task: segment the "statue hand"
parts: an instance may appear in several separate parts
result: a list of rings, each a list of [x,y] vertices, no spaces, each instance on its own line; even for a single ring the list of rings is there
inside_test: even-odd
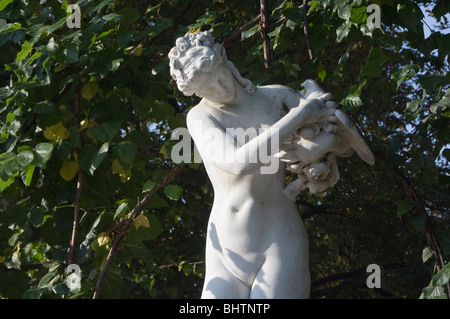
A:
[[[299,113],[299,121],[300,119],[305,127],[308,124],[316,123],[335,122],[336,120],[335,113],[338,105],[333,101],[331,101],[332,96],[330,93],[322,94],[319,98],[309,99],[301,99],[298,107]]]

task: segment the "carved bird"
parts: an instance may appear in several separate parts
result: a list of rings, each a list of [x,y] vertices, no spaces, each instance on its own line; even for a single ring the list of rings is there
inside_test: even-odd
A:
[[[374,164],[374,156],[365,142],[359,130],[349,116],[343,111],[337,108],[337,104],[333,101],[331,101],[332,95],[324,92],[314,80],[306,80],[302,85],[305,89],[303,94],[305,99],[313,99],[320,98],[326,100],[326,107],[336,107],[335,115],[330,117],[329,121],[321,123],[314,123],[297,131],[293,136],[291,140],[282,145],[279,152],[274,156],[289,164],[287,168],[299,174],[299,179],[285,190],[292,196],[296,196],[296,193],[308,187],[311,192],[324,191],[326,188],[334,186],[339,178],[339,174],[335,160],[335,156],[342,157],[346,157],[351,156],[355,151],[359,157],[370,165]]]

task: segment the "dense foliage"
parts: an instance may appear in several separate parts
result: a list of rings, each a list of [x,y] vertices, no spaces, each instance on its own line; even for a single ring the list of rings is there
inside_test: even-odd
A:
[[[169,76],[167,54],[177,37],[189,31],[210,30],[217,41],[225,44],[229,58],[245,76],[258,85],[279,83],[301,90],[300,84],[307,78],[316,79],[354,117],[376,157],[376,164],[370,167],[355,156],[339,160],[341,179],[334,188],[321,195],[302,193],[298,198],[298,205],[309,233],[313,298],[447,298],[450,273],[449,187],[450,183],[450,109],[449,72],[450,36],[438,31],[449,27],[445,15],[450,9],[447,1],[337,0],[310,1],[306,11],[302,1],[268,1],[268,23],[263,26],[270,44],[264,48],[257,17],[260,13],[260,1],[214,0],[78,0],[81,28],[72,27],[68,0],[0,0],[0,243],[0,298],[92,298],[100,273],[106,268],[99,298],[198,298],[202,287],[206,223],[214,194],[202,164],[175,164],[170,160],[171,134],[177,127],[184,127],[187,110],[198,102],[198,98],[182,96]],[[381,267],[381,288],[369,289],[366,285],[366,266],[376,263]],[[424,37],[424,17],[420,7],[425,5],[436,21],[430,36]],[[70,263],[80,266],[80,286],[71,285],[65,270]],[[379,5],[381,24],[379,28],[368,23],[372,18],[366,8],[371,3]],[[123,236],[123,241],[113,251],[114,239]],[[133,223],[129,228],[119,228],[125,219]],[[264,56],[270,56],[269,70],[264,67]],[[183,169],[170,174],[178,165]]]

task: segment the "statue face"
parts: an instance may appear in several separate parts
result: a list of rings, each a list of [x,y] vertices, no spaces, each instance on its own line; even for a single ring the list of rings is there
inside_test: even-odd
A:
[[[234,76],[226,63],[222,62],[209,70],[201,70],[198,74],[189,84],[195,93],[197,95],[209,101],[217,103],[224,103],[231,102],[235,96],[236,84]]]
[[[239,86],[244,88],[248,93],[254,93],[256,88],[251,81],[242,77],[239,72],[233,64],[227,60],[225,49],[219,44],[214,42],[209,32],[201,32],[199,33],[189,33],[182,37],[176,39],[176,46],[172,48],[168,55],[170,60],[170,73],[172,77],[177,83],[178,89],[186,95],[190,96],[194,94],[212,102],[226,104],[232,102],[236,95],[237,90]]]

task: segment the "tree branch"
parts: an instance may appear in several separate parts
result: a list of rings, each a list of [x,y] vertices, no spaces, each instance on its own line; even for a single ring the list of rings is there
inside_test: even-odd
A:
[[[233,42],[239,38],[244,31],[248,30],[258,23],[259,22],[261,18],[261,14],[259,14],[247,23],[244,25],[234,30],[222,43],[223,46],[226,47],[230,46]]]
[[[268,21],[268,10],[266,0],[260,0],[260,19],[261,19],[259,27],[262,39],[263,39],[264,62],[264,65],[267,70],[270,66],[270,41],[269,37],[267,33]]]
[[[308,0],[303,0],[303,11],[304,33],[306,41],[307,48],[310,60],[312,60],[314,57],[312,48],[311,43],[309,38],[308,23],[308,18],[307,14],[309,9]]]
[[[253,18],[248,22],[242,26],[235,29],[222,43],[223,46],[226,47],[230,46],[233,42],[239,39],[242,33],[243,32],[248,30],[257,24],[261,21],[261,13]],[[280,25],[286,20],[285,16],[281,15],[280,17],[273,19],[267,19],[266,21],[269,27],[273,28]],[[277,7],[281,5],[285,0],[283,0],[274,5],[274,7]],[[297,7],[299,8],[303,8],[303,4]]]
[[[79,219],[80,205],[83,185],[84,183],[84,174],[83,170],[80,166],[77,173],[78,177],[77,181],[76,192],[74,207],[74,217],[73,221],[72,232],[70,241],[68,257],[70,265],[76,263],[76,251],[75,253],[76,246],[76,242],[78,231],[79,223]],[[75,108],[74,117],[75,125],[77,126],[79,125],[80,105],[80,92],[77,86],[75,89],[75,97],[74,104]]]
[[[311,283],[311,287],[312,289],[325,284],[337,281],[342,280],[348,279],[360,276],[364,274],[367,274],[367,268],[361,268],[347,272],[331,275],[326,277],[320,278],[316,280]],[[401,263],[397,263],[393,264],[388,264],[383,266],[379,266],[383,269],[393,269],[400,268],[405,266],[405,264]]]
[[[80,205],[83,185],[84,183],[84,172],[82,168],[78,168],[78,177],[76,191],[76,196],[74,208],[74,216],[72,230],[72,235],[71,235],[69,251],[68,256],[69,260],[69,264],[73,264],[76,263],[76,241],[78,233],[79,223],[80,215],[79,217],[80,209]]]
[[[148,203],[155,195],[158,191],[166,186],[170,178],[174,176],[179,173],[183,169],[178,166],[169,171],[164,177],[161,182],[156,185],[132,210],[130,214],[126,218],[122,218],[116,226],[112,229],[116,234],[112,245],[102,270],[97,281],[94,292],[93,299],[97,299],[99,295],[103,282],[105,276],[111,263],[114,258],[117,251],[126,235],[126,233],[129,229],[134,221]]]

